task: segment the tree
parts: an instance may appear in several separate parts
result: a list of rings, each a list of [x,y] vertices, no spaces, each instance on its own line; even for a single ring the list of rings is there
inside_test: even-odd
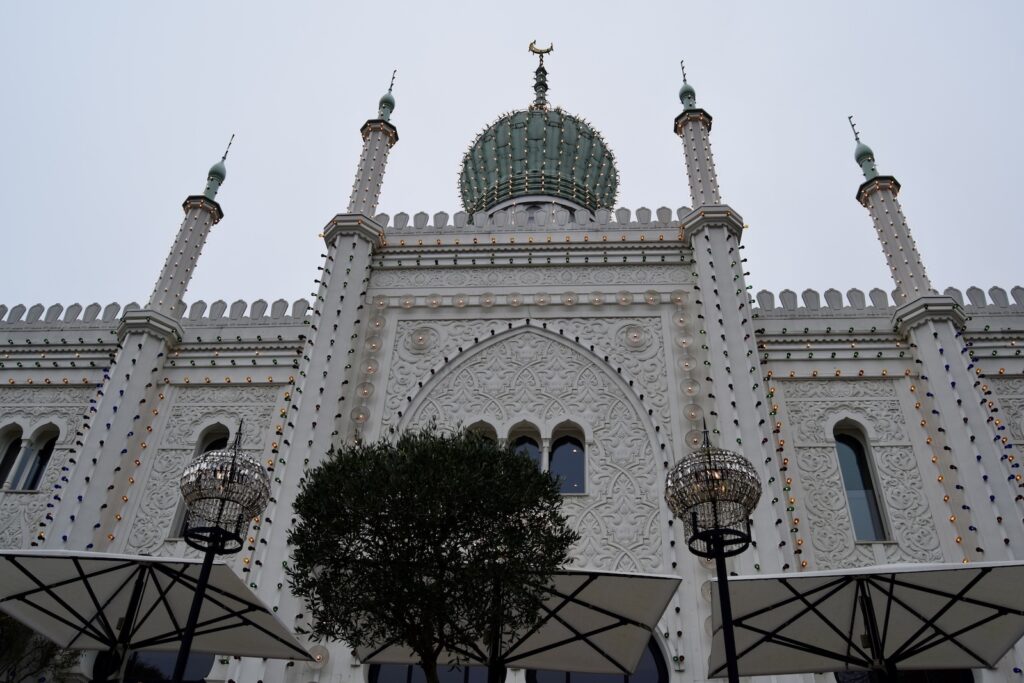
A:
[[[580,537],[567,526],[556,481],[540,470],[528,456],[467,429],[445,434],[432,425],[421,431],[405,431],[395,442],[349,445],[330,452],[325,462],[306,477],[294,504],[299,520],[288,536],[294,553],[288,571],[293,593],[304,598],[312,618],[314,639],[344,640],[354,648],[400,643],[415,652],[430,683],[437,683],[437,662],[443,651],[488,662],[490,680],[502,680],[505,668],[495,659],[487,660],[489,644],[536,623],[547,580],[566,563],[570,546]]]
[[[60,649],[57,645],[6,614],[0,613],[0,682],[9,683],[35,682],[40,680],[55,681],[67,681],[68,674],[78,661],[80,652]]]

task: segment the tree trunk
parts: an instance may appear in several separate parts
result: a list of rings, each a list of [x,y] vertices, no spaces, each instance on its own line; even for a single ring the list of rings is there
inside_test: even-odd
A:
[[[440,683],[440,681],[437,669],[437,657],[425,657],[421,656],[420,665],[424,672],[426,679],[426,683]]]

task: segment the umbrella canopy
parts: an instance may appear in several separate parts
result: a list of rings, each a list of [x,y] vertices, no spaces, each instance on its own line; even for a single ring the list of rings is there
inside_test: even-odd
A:
[[[1005,562],[958,565],[899,565],[836,571],[729,578],[739,673],[744,676],[853,670],[893,670],[947,669],[992,667],[1024,634],[1024,563]],[[718,594],[714,589],[713,612],[714,635],[709,665],[709,677],[722,676],[726,666]]]
[[[0,610],[67,649],[177,651],[194,594],[202,560],[196,560],[54,550],[0,550]],[[291,659],[312,659],[291,633],[224,563],[214,563],[200,614],[192,650],[230,655]]]
[[[628,674],[635,670],[651,637],[651,631],[665,610],[680,581],[677,577],[590,571],[563,571],[555,574],[545,590],[546,596],[540,621],[528,632],[506,635],[499,657],[504,666],[511,667],[599,673]],[[363,663],[417,664],[419,659],[414,652],[402,645],[391,644],[356,651]],[[438,664],[464,663],[487,665],[489,652],[486,645],[480,642],[473,650],[459,655],[443,651]]]

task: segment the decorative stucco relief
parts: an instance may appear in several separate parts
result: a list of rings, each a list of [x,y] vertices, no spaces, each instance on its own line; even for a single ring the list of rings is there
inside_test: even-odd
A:
[[[587,444],[587,495],[565,497],[565,512],[582,537],[574,552],[575,566],[625,571],[657,571],[664,566],[661,511],[662,486],[651,425],[644,417],[613,370],[572,342],[553,333],[521,327],[450,363],[433,382],[424,386],[424,395],[416,397],[401,426],[422,425],[433,419],[443,426],[486,420],[494,424],[510,424],[523,419],[552,424],[568,418],[581,423],[591,437]]]
[[[538,326],[546,325],[548,331],[561,334],[585,348],[592,348],[596,356],[607,357],[608,366],[613,369],[622,368],[622,378],[638,387],[644,387],[643,401],[670,447],[672,442],[672,423],[661,319],[656,317],[632,317],[628,318],[586,318],[535,320]],[[385,404],[384,428],[395,427],[399,420],[399,413],[406,410],[409,401],[432,377],[430,370],[438,368],[447,359],[452,359],[475,344],[507,330],[510,323],[520,324],[512,319],[485,320],[399,321]],[[637,342],[629,333],[634,331],[639,333]]]
[[[871,438],[870,451],[892,542],[881,546],[888,562],[941,562],[942,557],[937,533],[924,491],[924,484],[909,437],[905,418],[891,381],[848,381],[782,381],[786,412],[794,442],[795,459],[808,523],[805,528],[810,538],[817,569],[828,569],[875,564],[877,560],[871,544],[857,544],[830,426],[842,418],[852,418],[861,423]]]
[[[60,428],[58,441],[36,492],[0,493],[0,547],[27,547],[35,539],[48,502],[54,494],[54,488],[60,481],[72,446],[83,425],[83,413],[97,390],[93,387],[46,387],[32,388],[19,387],[15,388],[0,388],[0,428],[14,421],[29,431],[24,434],[27,439],[37,427],[52,423]]]
[[[126,545],[126,552],[159,554],[171,530],[180,497],[179,482],[181,473],[194,452],[197,439],[204,427],[220,422],[233,432],[243,419],[242,448],[261,458],[273,415],[277,391],[275,387],[256,387],[206,387],[179,389],[166,424],[162,430],[159,449],[154,455],[154,464],[146,480],[143,501],[135,517]]]
[[[1024,378],[1008,378],[996,377],[988,380],[991,390],[998,400],[999,406],[1002,410],[1013,441],[1018,444],[1024,443]]]
[[[502,287],[616,285],[684,285],[693,282],[691,269],[681,265],[666,265],[652,264],[641,266],[632,264],[624,266],[597,265],[593,266],[561,266],[429,268],[405,268],[376,270],[372,273],[370,288],[407,288],[413,290],[435,287]]]

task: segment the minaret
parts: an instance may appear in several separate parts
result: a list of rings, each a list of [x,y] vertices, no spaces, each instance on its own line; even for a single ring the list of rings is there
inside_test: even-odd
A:
[[[147,436],[158,411],[155,407],[161,391],[160,374],[167,356],[182,339],[183,331],[179,321],[183,309],[182,298],[210,228],[224,216],[214,198],[226,175],[225,154],[210,170],[204,194],[187,197],[183,205],[185,217],[146,308],[125,311],[117,328],[118,350],[99,390],[83,430],[80,449],[64,490],[57,496],[45,545],[56,549],[117,551],[123,548],[135,513],[140,503],[141,485],[152,468],[155,449],[148,449]]]
[[[706,111],[696,106],[696,96],[694,88],[686,81],[685,66],[681,63],[684,83],[678,94],[685,110],[675,119],[674,127],[676,134],[682,137],[690,187],[692,208],[721,204],[717,177],[709,140],[712,118]]]
[[[857,191],[857,199],[870,213],[896,287],[897,304],[907,303],[921,296],[934,293],[897,197],[901,186],[894,177],[879,174],[872,149],[862,142],[851,115],[849,120],[856,141],[855,158],[866,180]]]
[[[376,210],[390,149],[398,142],[398,131],[390,122],[390,116],[396,106],[392,92],[396,70],[393,74],[388,91],[380,98],[377,118],[368,120],[362,128],[363,146],[347,212],[372,217]]]
[[[267,510],[268,518],[289,518],[292,514],[291,506],[307,469],[318,466],[334,444],[356,437],[367,412],[354,388],[378,369],[376,363],[362,358],[371,329],[384,323],[365,302],[372,266],[372,255],[381,242],[383,229],[369,216],[375,212],[389,150],[398,141],[397,129],[388,121],[395,104],[391,86],[379,101],[378,118],[367,121],[361,130],[364,142],[348,212],[336,215],[323,230],[326,251],[305,345],[296,379],[292,407],[283,434],[273,438],[281,443],[280,487],[274,492],[277,507]],[[258,594],[269,604],[278,605],[278,617],[289,623],[303,610],[299,601],[288,594],[286,572],[280,560],[289,556],[286,524],[273,524],[261,529],[261,538],[250,579]],[[285,680],[285,663],[247,659],[230,665],[230,677],[236,680]]]
[[[770,507],[784,497],[779,483],[781,479],[772,449],[768,410],[758,356],[740,244],[744,227],[742,219],[731,207],[721,204],[708,137],[712,117],[697,107],[694,89],[684,78],[684,83],[679,95],[685,110],[675,120],[675,131],[683,137],[693,205],[692,211],[682,219],[681,240],[691,251],[696,282],[689,309],[696,332],[692,345],[695,369],[687,376],[703,386],[699,403],[720,447],[743,452],[756,468],[765,491],[758,509],[752,517],[755,548],[731,560],[735,569],[745,574],[757,573],[755,567],[774,572],[798,568],[800,562],[783,530],[790,525],[774,525],[775,519],[786,513]],[[702,581],[711,575],[701,575],[697,580]]]
[[[210,168],[204,194],[189,196],[183,204],[185,217],[162,269],[148,303],[147,308],[173,318],[180,318],[184,311],[183,298],[201,251],[212,227],[223,218],[223,213],[215,197],[226,176],[225,162],[234,136],[233,134],[222,158]]]
[[[945,558],[950,562],[961,562],[1024,559],[1024,529],[1017,501],[1019,491],[1013,462],[1018,456],[1015,445],[993,427],[1005,413],[1000,410],[997,399],[987,393],[983,371],[963,336],[967,318],[963,308],[951,297],[937,294],[931,287],[897,198],[900,186],[893,176],[879,175],[872,150],[860,140],[854,127],[856,145],[855,159],[866,180],[857,190],[857,200],[869,210],[896,285],[897,307],[892,319],[894,331],[909,341],[918,369],[918,376],[907,378],[921,417],[919,437],[931,454],[930,460],[948,508],[936,511],[935,516],[941,525],[946,518],[963,556]],[[1022,648],[1017,646],[995,669],[979,671],[975,680],[990,682],[1009,680],[1011,667],[1024,660]]]

